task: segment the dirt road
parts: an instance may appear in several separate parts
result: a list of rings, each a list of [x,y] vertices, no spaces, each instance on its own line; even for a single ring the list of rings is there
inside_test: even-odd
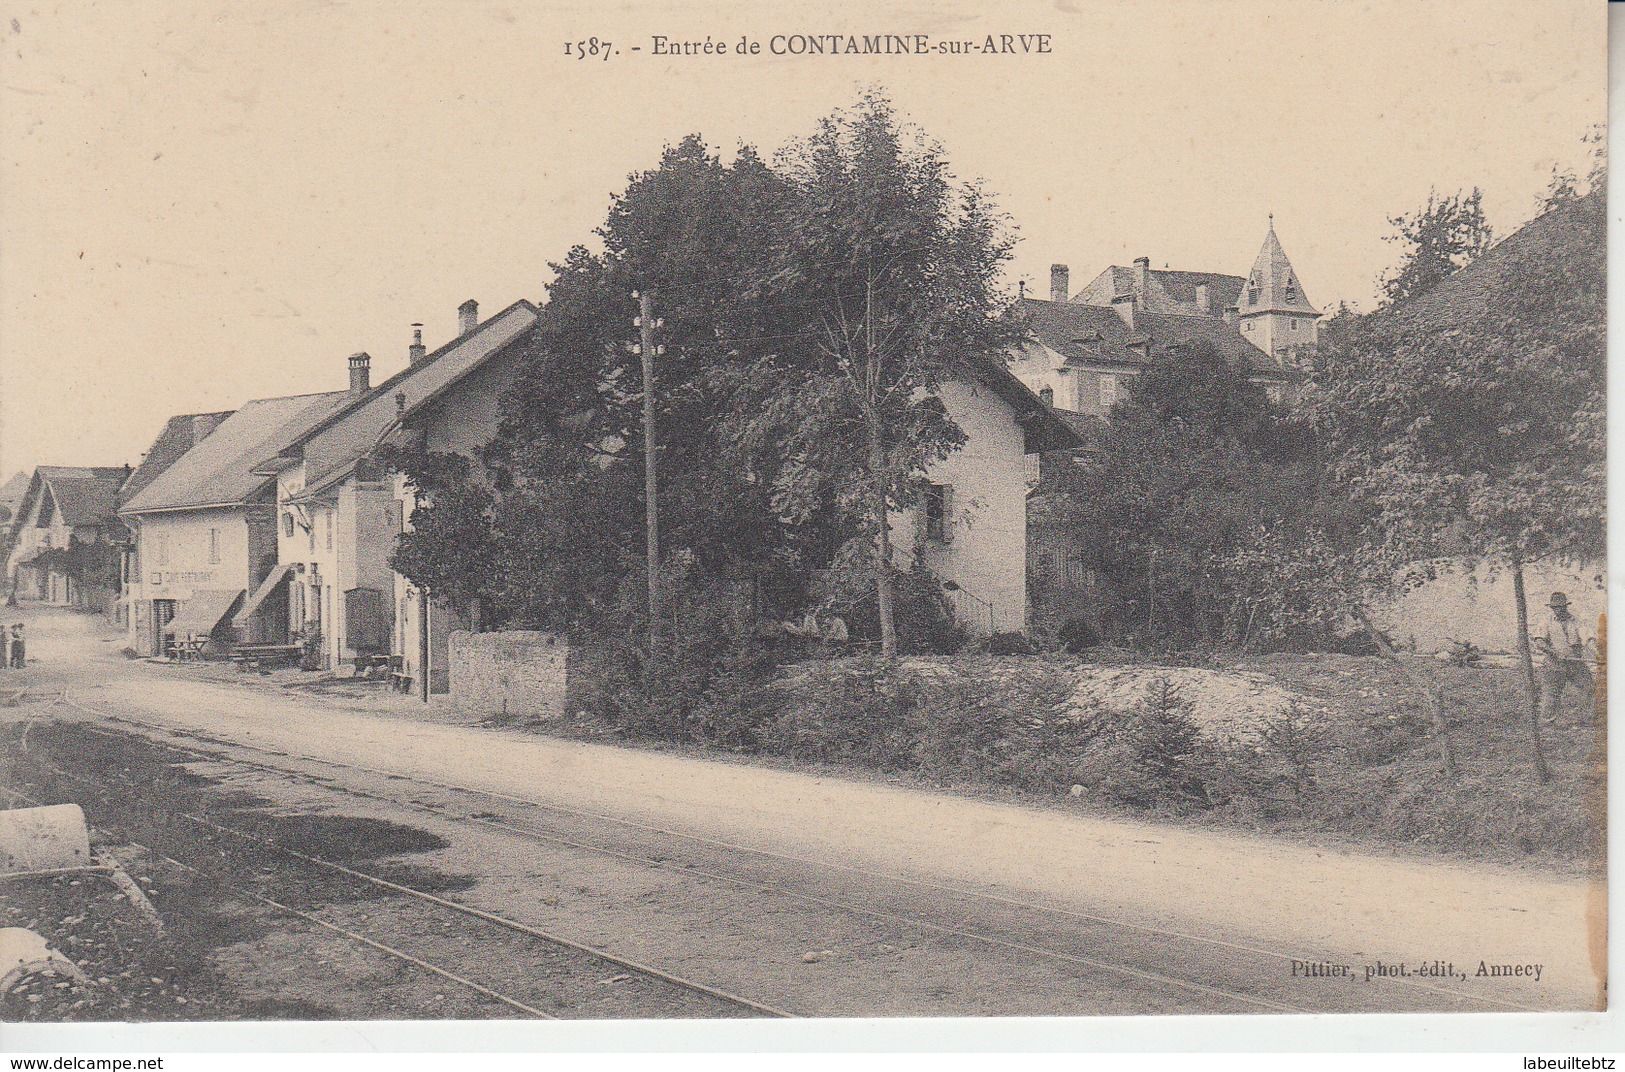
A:
[[[119,656],[117,640],[80,615],[32,613],[29,682],[37,695],[62,695],[47,717],[97,722],[107,715],[170,728],[179,742],[213,750],[222,761],[199,769],[293,809],[344,810],[428,828],[450,843],[434,864],[476,876],[464,899],[709,977],[798,1012],[824,1015],[1243,1011],[1247,1010],[1595,1009],[1599,1000],[1591,937],[1601,925],[1602,885],[1481,866],[1398,859],[1004,805],[886,786],[415,719],[409,706],[383,714],[223,683]],[[464,821],[484,814],[544,832],[548,844]],[[662,870],[626,859],[669,861]]]

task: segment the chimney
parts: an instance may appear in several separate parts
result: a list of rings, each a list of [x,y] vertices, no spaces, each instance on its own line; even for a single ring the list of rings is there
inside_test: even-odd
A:
[[[1135,314],[1136,298],[1132,295],[1120,295],[1112,300],[1111,306],[1117,313],[1127,327],[1132,331],[1135,326]]]
[[[424,359],[426,352],[426,348],[422,341],[422,323],[413,323],[413,341],[409,347],[409,366],[414,366]]]
[[[1195,297],[1196,303],[1203,314],[1211,315],[1211,307],[1208,286],[1205,284],[1197,284],[1195,287]]]
[[[1223,313],[1223,317],[1226,324],[1234,326],[1238,324],[1239,318],[1237,307],[1227,307]]]
[[[461,304],[458,309],[459,336],[465,336],[473,332],[478,322],[478,305],[475,300],[470,299]]]
[[[1145,300],[1149,292],[1149,282],[1150,262],[1148,256],[1142,256],[1135,259],[1134,263],[1136,271],[1135,279],[1136,295],[1140,300]]]
[[[349,389],[352,394],[358,394],[366,392],[370,387],[370,355],[364,352],[358,352],[348,357],[349,377]]]
[[[1051,273],[1050,297],[1052,302],[1063,304],[1067,302],[1069,297],[1069,267],[1064,264],[1052,264]]]
[[[194,446],[201,442],[218,426],[220,419],[217,415],[210,414],[193,416],[191,421],[192,445]]]

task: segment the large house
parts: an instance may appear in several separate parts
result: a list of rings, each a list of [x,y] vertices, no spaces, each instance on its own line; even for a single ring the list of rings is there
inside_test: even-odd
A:
[[[118,598],[120,549],[123,543],[123,529],[116,514],[120,487],[131,472],[127,467],[75,467],[41,466],[36,469],[17,508],[6,550],[6,574],[16,598],[106,611]]]
[[[150,455],[149,481],[121,504],[117,513],[134,537],[126,565],[127,629],[131,648],[146,656],[164,652],[171,637],[206,636],[222,647],[238,639],[281,641],[288,638],[286,612],[256,615],[247,634],[232,634],[228,618],[277,565],[275,480],[255,471],[257,466],[352,398],[348,390],[250,401],[223,419],[217,414],[172,418]]]
[[[536,321],[537,307],[522,299],[481,323],[476,302],[469,300],[458,309],[458,336],[430,353],[417,332],[408,352],[409,366],[375,387],[369,385],[370,357],[363,353],[350,357],[352,392],[346,403],[260,461],[255,471],[274,480],[278,521],[278,562],[238,613],[243,620],[270,598],[289,608],[291,628],[319,637],[322,666],[335,669],[354,664],[358,657],[396,655],[406,659],[405,675],[417,677],[415,662],[422,645],[404,638],[409,609],[389,562],[410,510],[399,493],[399,479],[381,467],[373,453],[406,415],[465,383],[492,408],[516,365],[516,344]],[[483,445],[494,433],[494,411],[488,420],[465,421],[459,430],[465,437],[472,429]]]
[[[1289,397],[1302,379],[1302,363],[1316,338],[1318,316],[1274,231],[1273,219],[1248,277],[1211,273],[1151,269],[1149,257],[1139,257],[1132,267],[1110,266],[1073,295],[1068,267],[1060,264],[1052,266],[1050,299],[1024,298],[1019,306],[1029,325],[1030,341],[1012,357],[1011,370],[1036,393],[1058,409],[1104,417],[1159,350],[1184,342],[1207,341],[1278,400]]]

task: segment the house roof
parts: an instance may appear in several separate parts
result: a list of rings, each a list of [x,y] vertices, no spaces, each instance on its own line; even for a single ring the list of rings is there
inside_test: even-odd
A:
[[[121,504],[129,501],[188,451],[214,431],[234,411],[223,411],[214,413],[178,415],[170,418],[139,464],[125,482],[120,494]]]
[[[130,472],[126,467],[73,467],[41,466],[35,470],[35,479],[49,490],[53,501],[65,524],[72,526],[102,526],[116,523],[119,488]]]
[[[122,506],[120,514],[239,504],[250,499],[265,486],[268,478],[254,471],[258,463],[298,437],[353,398],[348,391],[341,391],[249,401],[218,425],[204,440],[189,450]]]
[[[1564,263],[1580,256],[1599,256],[1606,250],[1607,224],[1605,190],[1601,188],[1551,210],[1517,230],[1467,266],[1455,272],[1415,299],[1373,314],[1374,319],[1396,327],[1422,327],[1435,331],[1466,325],[1500,306],[1509,287],[1538,286]]]
[[[1040,299],[1023,299],[1019,306],[1034,339],[1069,362],[1085,366],[1145,366],[1149,361],[1136,347],[1148,346],[1154,351],[1185,341],[1202,340],[1214,344],[1231,364],[1243,365],[1262,377],[1288,378],[1291,374],[1274,359],[1244,339],[1236,326],[1219,317],[1137,312],[1132,330],[1112,308],[1071,302],[1060,304]]]
[[[537,321],[538,309],[523,298],[362,395],[349,395],[346,403],[260,459],[256,468],[263,474],[272,474],[302,456],[306,463],[306,486],[321,483],[373,450],[402,414],[402,404],[408,413],[437,398],[501,350],[517,340]]]
[[[1222,313],[1224,309],[1236,306],[1246,281],[1243,277],[1217,273],[1164,270],[1151,270],[1150,275],[1175,301],[1185,304],[1195,304],[1197,299],[1196,289],[1199,284],[1208,287],[1209,306],[1217,314]]]
[[[1146,293],[1140,293],[1138,268],[1112,264],[1069,300],[1071,304],[1108,307],[1115,298],[1136,296],[1144,308],[1157,312],[1220,316],[1225,309],[1236,305],[1246,281],[1242,277],[1217,273],[1148,269]],[[1197,286],[1206,286],[1208,291],[1207,313],[1197,304]]]
[[[29,473],[19,471],[10,478],[4,485],[0,485],[0,505],[11,506],[21,502],[26,494],[30,480]]]
[[[1047,451],[1072,449],[1085,444],[1061,415],[1036,395],[1010,371],[1001,357],[984,356],[973,363],[973,369],[978,379],[1015,410],[1017,420],[1025,434],[1025,452],[1031,454]]]

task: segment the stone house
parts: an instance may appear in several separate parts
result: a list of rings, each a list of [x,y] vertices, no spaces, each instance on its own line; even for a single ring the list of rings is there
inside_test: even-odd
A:
[[[459,335],[430,353],[417,333],[408,350],[408,366],[375,387],[370,384],[371,356],[360,352],[349,359],[351,388],[345,403],[262,459],[254,471],[274,481],[278,564],[250,596],[238,616],[250,615],[272,597],[287,608],[290,630],[321,638],[321,665],[336,670],[353,664],[359,656],[402,655],[407,664],[401,673],[415,676],[422,645],[407,638],[408,618],[416,618],[418,597],[390,567],[397,536],[409,523],[410,509],[397,477],[379,465],[373,454],[406,415],[453,394],[460,399],[475,399],[472,413],[458,408],[448,440],[454,450],[474,441],[483,444],[495,433],[495,404],[512,366],[514,345],[536,320],[536,306],[522,299],[481,323],[473,300],[459,307]]]
[[[1063,419],[1038,399],[997,359],[986,359],[975,364],[975,381],[945,383],[939,392],[948,413],[968,436],[963,448],[927,469],[927,490],[919,505],[891,517],[895,561],[906,566],[916,555],[943,581],[953,583],[948,593],[959,617],[976,634],[1023,630],[1027,613],[1025,551],[1029,461],[1042,451],[1071,449],[1080,443]],[[501,395],[520,368],[518,350],[502,351],[439,391],[403,407],[393,439],[399,444],[472,458],[497,433]],[[416,691],[424,698],[450,688],[451,633],[471,626],[456,610],[398,576],[396,593],[399,649]],[[415,500],[413,490],[396,477],[407,527]]]
[[[17,508],[6,555],[6,575],[16,598],[107,611],[116,606],[120,589],[119,567],[123,530],[116,515],[120,487],[131,472],[128,467],[75,467],[41,466],[36,469]]]
[[[1059,409],[1105,417],[1158,350],[1187,341],[1207,341],[1278,401],[1291,397],[1304,376],[1303,364],[1316,338],[1318,317],[1271,224],[1248,277],[1202,272],[1152,270],[1148,256],[1138,258],[1132,267],[1110,266],[1076,294],[1071,293],[1067,265],[1052,266],[1050,299],[1023,298],[1019,308],[1028,321],[1031,337],[1011,358],[1011,369],[1028,387]]]
[[[126,560],[127,594],[126,628],[130,647],[144,656],[164,652],[168,638],[185,635],[208,636],[218,651],[237,641],[285,641],[288,637],[286,613],[264,605],[242,622],[229,618],[277,567],[275,481],[255,471],[260,463],[351,399],[349,392],[339,391],[249,401],[228,416],[213,414],[173,418],[149,455],[153,463],[146,484],[127,497],[117,513],[132,535],[132,549]]]

